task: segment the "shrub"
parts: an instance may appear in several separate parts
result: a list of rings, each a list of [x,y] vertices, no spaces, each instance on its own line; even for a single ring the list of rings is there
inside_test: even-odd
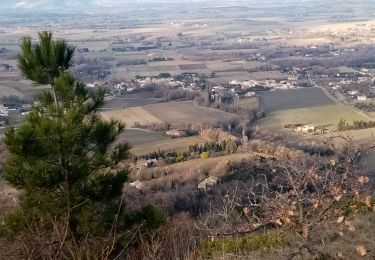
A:
[[[289,244],[285,236],[280,233],[276,232],[268,232],[270,233],[258,234],[250,234],[242,237],[238,237],[216,238],[206,239],[202,244],[202,254],[204,258],[211,258],[219,255],[226,254],[234,254],[238,255],[245,254],[248,252],[273,248],[280,248],[288,245]]]
[[[158,228],[166,222],[166,218],[164,214],[158,209],[155,207],[151,205],[146,205],[146,206],[138,210],[132,212],[126,215],[126,217],[125,217],[127,225],[132,226],[135,224],[145,222],[148,229],[154,230]]]
[[[202,152],[200,156],[202,159],[206,159],[210,157],[210,156],[209,152]]]

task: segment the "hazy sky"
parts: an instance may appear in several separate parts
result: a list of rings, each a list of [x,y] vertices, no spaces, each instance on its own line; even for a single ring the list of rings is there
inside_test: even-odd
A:
[[[136,3],[141,3],[145,2],[154,3],[162,2],[177,3],[186,2],[184,3],[195,2],[207,2],[211,1],[215,2],[226,1],[224,0],[0,0],[0,12],[6,13],[7,10],[18,11],[43,11],[47,10],[62,11],[72,11],[87,10],[93,11],[116,10],[119,8],[126,8],[126,6],[130,6],[130,7]],[[257,0],[248,0],[246,1],[253,2]],[[243,0],[236,0],[239,1],[245,1]]]
[[[30,9],[39,8],[52,9],[50,8],[73,7],[112,7],[121,6],[125,4],[130,4],[136,2],[192,2],[192,1],[196,2],[200,1],[205,2],[211,1],[215,2],[226,1],[224,0],[0,0],[0,7]],[[249,2],[253,2],[257,0],[247,0]],[[237,0],[240,1],[245,1],[243,0]]]
[[[40,8],[67,7],[82,6],[86,5],[97,6],[105,6],[114,5],[118,4],[122,2],[129,2],[126,0],[0,0],[1,6],[7,6],[13,8],[26,8],[24,9]]]
[[[51,10],[59,12],[84,11],[94,12],[101,11],[117,11],[137,6],[137,3],[144,3],[142,2],[155,3],[164,2],[164,6],[160,3],[163,7],[168,6],[168,3],[183,3],[188,5],[193,2],[198,3],[202,2],[209,3],[234,5],[241,3],[245,6],[262,6],[266,7],[270,4],[274,4],[293,9],[295,5],[302,6],[307,9],[311,7],[323,4],[329,8],[333,9],[345,3],[348,7],[350,11],[354,6],[366,9],[370,6],[374,6],[375,0],[0,0],[0,13],[6,14],[9,11],[17,12],[24,11],[34,12]],[[144,7],[148,6],[146,3]]]

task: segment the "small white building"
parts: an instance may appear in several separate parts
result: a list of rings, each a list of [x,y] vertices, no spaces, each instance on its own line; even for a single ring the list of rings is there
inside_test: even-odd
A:
[[[309,133],[313,132],[314,130],[315,132],[315,126],[310,124],[302,126],[296,128],[296,132]]]
[[[347,93],[351,96],[359,95],[358,94],[360,93],[356,90],[352,90]]]
[[[256,93],[254,92],[248,92],[244,95],[247,97],[255,97],[256,95]]]
[[[88,83],[85,85],[89,88],[95,88],[100,86],[100,83],[98,82],[91,82],[93,83]]]
[[[241,81],[235,80],[233,80],[229,82],[229,85],[241,85]]]
[[[213,187],[218,184],[219,178],[215,176],[210,176],[212,177],[209,177],[204,180],[198,184],[198,189],[200,190],[204,190],[204,191]]]
[[[2,116],[7,117],[9,114],[7,108],[2,104],[0,104],[0,116]]]
[[[359,96],[357,98],[358,101],[367,101],[367,96],[363,95]]]
[[[186,136],[186,132],[181,130],[170,130],[166,132],[166,135],[173,137],[184,137]]]
[[[121,90],[126,88],[126,83],[124,82],[120,82],[122,83],[119,83],[115,85],[115,89],[117,89]]]

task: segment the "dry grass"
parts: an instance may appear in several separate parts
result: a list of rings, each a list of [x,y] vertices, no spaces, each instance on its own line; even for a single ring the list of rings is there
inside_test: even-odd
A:
[[[13,95],[22,96],[22,93],[21,93],[17,90],[16,89],[5,86],[1,86],[1,82],[0,85],[0,98],[4,97],[5,96]]]
[[[161,151],[173,151],[182,152],[187,151],[190,145],[199,144],[205,143],[207,141],[205,139],[199,136],[194,136],[190,137],[170,139],[166,139],[152,140],[146,143],[135,145],[132,150],[132,153],[139,155],[145,154],[160,150]]]
[[[227,71],[228,72],[217,72],[215,78],[209,79],[209,81],[214,82],[227,83],[230,81],[235,80],[239,80],[243,81],[252,79],[254,78],[251,78],[249,73],[245,71],[235,71],[231,72]]]
[[[287,39],[285,42],[290,45],[301,46],[320,45],[331,43],[332,43],[332,40],[322,37],[318,37],[316,38],[297,38]]]
[[[169,123],[174,127],[182,127],[188,123],[197,124],[195,123],[210,124],[214,125],[218,123],[230,121],[238,117],[235,115],[216,110],[197,106],[191,101],[186,101],[184,102],[173,102],[154,104],[117,110],[107,111],[102,113],[103,117],[107,119],[113,118],[124,122],[129,127],[131,127],[138,123],[142,125],[149,125],[155,123]]]
[[[116,119],[126,123],[127,126],[132,127],[137,123],[140,123],[144,125],[149,125],[155,123],[161,123],[163,122],[156,117],[150,114],[144,107],[140,106],[137,107],[132,107],[124,109],[107,111],[101,113],[105,120],[106,119]]]
[[[18,201],[19,191],[7,185],[4,181],[0,180],[0,215],[4,214],[16,208],[18,204]]]
[[[239,71],[244,70],[253,69],[258,66],[262,65],[262,63],[254,61],[247,61],[239,60],[229,61],[219,60],[217,61],[209,61],[205,62],[207,67],[211,70],[215,72],[224,71],[230,71],[237,70]]]
[[[249,78],[253,80],[260,80],[275,79],[277,80],[286,79],[288,78],[288,74],[284,74],[278,71],[260,71],[262,72],[257,72],[249,73]]]
[[[234,162],[238,162],[247,159],[249,159],[252,155],[248,153],[238,153],[234,154],[211,158],[205,159],[197,159],[166,166],[153,169],[147,169],[140,173],[135,174],[138,176],[132,176],[138,180],[140,176],[145,182],[146,180],[146,185],[153,185],[153,182],[160,182],[166,183],[172,180],[177,180],[182,183],[187,183],[193,180],[197,181],[199,179],[206,173],[212,176],[219,176],[224,174],[226,168],[230,163]]]
[[[332,130],[335,129],[340,119],[344,119],[350,122],[354,120],[368,120],[368,118],[342,105],[327,105],[325,106],[321,106],[301,108],[294,109],[284,110],[273,112],[268,115],[263,119],[259,121],[259,125],[264,127],[277,128],[279,129],[284,127],[284,125],[289,124],[296,124],[300,123],[307,124],[313,124],[317,126],[329,126]]]

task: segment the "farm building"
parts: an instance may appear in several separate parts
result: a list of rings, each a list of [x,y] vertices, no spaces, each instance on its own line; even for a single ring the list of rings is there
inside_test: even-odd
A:
[[[0,104],[0,116],[2,116],[7,117],[8,115],[8,111],[4,105]]]
[[[356,90],[352,90],[348,92],[348,95],[353,96],[357,95],[360,93]]]
[[[359,96],[357,98],[358,101],[367,101],[367,96],[363,95]]]
[[[210,176],[212,177],[207,178],[198,184],[198,189],[201,190],[206,190],[213,187],[213,186],[217,185],[219,178],[215,176]]]
[[[255,97],[256,95],[256,93],[251,91],[252,92],[248,92],[244,95],[247,97]]]
[[[309,133],[315,131],[315,126],[310,124],[302,126],[296,128],[296,132]]]
[[[184,137],[186,136],[186,132],[181,130],[170,130],[166,132],[166,135],[173,137]]]

